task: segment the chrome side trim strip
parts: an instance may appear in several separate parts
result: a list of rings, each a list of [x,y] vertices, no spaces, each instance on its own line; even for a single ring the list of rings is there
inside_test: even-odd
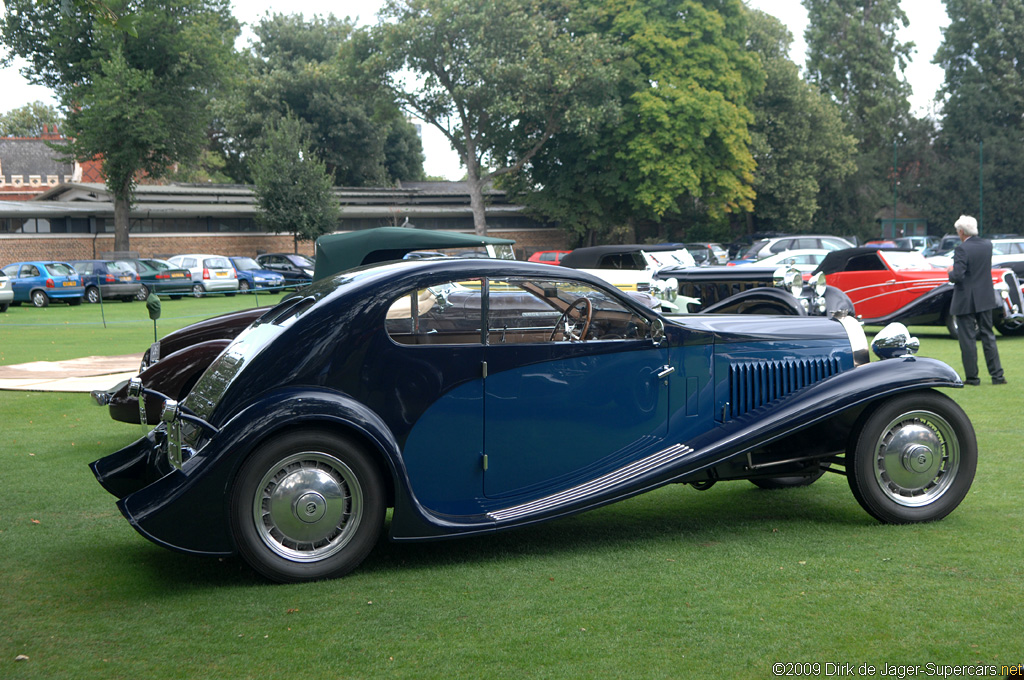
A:
[[[565,505],[598,493],[626,480],[668,464],[692,452],[692,448],[684,444],[676,444],[624,467],[590,481],[551,495],[526,503],[500,510],[489,512],[488,516],[493,520],[500,521],[518,518]]]

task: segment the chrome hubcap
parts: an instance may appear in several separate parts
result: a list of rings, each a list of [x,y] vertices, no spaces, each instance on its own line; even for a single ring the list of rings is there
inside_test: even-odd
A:
[[[354,472],[340,460],[331,455],[315,452],[305,452],[290,456],[268,471],[258,486],[253,505],[253,517],[258,532],[265,545],[280,556],[293,561],[306,562],[321,560],[338,552],[350,541],[361,520],[363,505],[362,489]]]
[[[926,411],[917,411],[900,415],[884,428],[875,446],[874,466],[876,479],[884,493],[895,502],[906,507],[917,507],[931,503],[947,491],[955,478],[960,459],[959,444],[950,423],[937,414]]]

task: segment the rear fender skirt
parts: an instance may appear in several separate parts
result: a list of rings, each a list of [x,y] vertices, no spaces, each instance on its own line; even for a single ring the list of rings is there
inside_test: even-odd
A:
[[[399,460],[397,443],[384,423],[363,405],[340,393],[315,389],[292,389],[269,393],[233,417],[179,470],[174,469],[153,483],[121,499],[117,506],[136,530],[156,543],[181,552],[216,555],[230,554],[235,550],[228,519],[231,485],[238,470],[250,452],[268,437],[285,429],[320,427],[344,429],[355,433],[379,451],[391,477],[402,474],[394,467]]]

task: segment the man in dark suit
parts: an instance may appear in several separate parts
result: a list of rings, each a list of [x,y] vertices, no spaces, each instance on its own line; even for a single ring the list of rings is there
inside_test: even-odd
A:
[[[949,274],[949,279],[954,285],[950,312],[955,315],[958,328],[958,336],[965,373],[964,383],[968,385],[980,385],[976,341],[980,337],[988,371],[994,384],[1006,384],[1000,361],[992,321],[992,311],[1000,305],[995,293],[991,272],[992,245],[990,241],[978,237],[977,219],[963,214],[954,225],[961,242],[955,249],[953,266]]]

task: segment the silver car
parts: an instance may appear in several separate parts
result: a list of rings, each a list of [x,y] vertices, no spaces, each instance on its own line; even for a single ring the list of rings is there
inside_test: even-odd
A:
[[[201,297],[206,294],[213,293],[224,293],[232,296],[238,289],[239,285],[236,271],[227,256],[207,254],[187,254],[172,256],[167,260],[176,266],[192,271],[192,292],[194,297]]]
[[[0,272],[0,313],[6,312],[14,297],[13,288],[9,277]]]

